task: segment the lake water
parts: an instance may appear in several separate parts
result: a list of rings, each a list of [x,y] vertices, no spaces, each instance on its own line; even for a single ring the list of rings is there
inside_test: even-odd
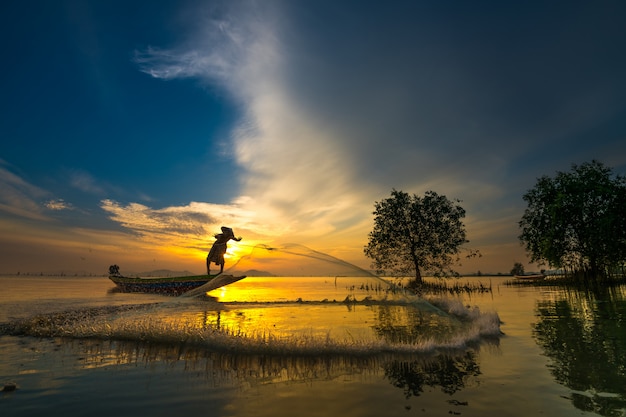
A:
[[[209,293],[209,297],[173,297],[115,292],[113,284],[104,277],[4,277],[0,277],[0,386],[16,384],[17,390],[0,393],[0,416],[68,415],[77,416],[193,415],[212,416],[405,416],[409,415],[518,416],[626,415],[626,303],[623,289],[591,293],[545,288],[504,286],[505,278],[472,278],[459,281],[491,285],[491,292],[446,296],[447,300],[436,299],[422,300],[374,278],[249,278]]]

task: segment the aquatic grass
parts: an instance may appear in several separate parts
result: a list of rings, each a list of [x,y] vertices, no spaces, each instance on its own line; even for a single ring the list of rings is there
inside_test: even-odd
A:
[[[133,305],[109,307],[102,307],[82,309],[53,313],[45,315],[36,315],[30,318],[18,320],[0,325],[0,334],[23,336],[50,337],[67,336],[74,336],[76,329],[80,323],[88,324],[96,322],[106,315],[127,313],[134,310],[143,309],[150,306],[149,304],[144,304],[140,305]],[[86,333],[86,328],[82,330]],[[93,326],[94,329],[99,326]]]
[[[490,280],[489,285],[484,284],[481,282],[460,282],[457,280],[450,282],[451,279],[446,280],[442,279],[438,279],[435,281],[424,280],[421,284],[417,285],[412,281],[407,284],[408,289],[419,295],[441,295],[445,294],[456,295],[466,294],[470,295],[474,293],[492,293],[492,285]]]

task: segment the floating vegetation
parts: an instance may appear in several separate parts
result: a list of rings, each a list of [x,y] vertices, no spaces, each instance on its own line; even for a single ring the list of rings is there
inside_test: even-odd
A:
[[[457,279],[451,278],[446,278],[448,279],[424,280],[421,284],[417,284],[412,279],[405,284],[397,284],[419,296],[432,295],[439,295],[441,296],[447,294],[452,295],[456,295],[482,293],[491,293],[493,289],[490,281],[488,285],[484,284],[481,282],[461,282]]]

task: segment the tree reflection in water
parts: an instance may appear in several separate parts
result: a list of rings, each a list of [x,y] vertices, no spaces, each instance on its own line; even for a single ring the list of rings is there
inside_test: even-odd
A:
[[[446,315],[438,313],[433,310],[429,311],[418,309],[406,308],[405,306],[383,305],[373,307],[376,312],[377,320],[372,328],[378,337],[390,344],[415,344],[431,340],[438,343],[443,343],[456,335],[460,335],[464,331],[462,322],[458,319],[450,315]]]
[[[534,327],[534,336],[552,362],[550,370],[557,382],[573,390],[571,397],[572,403],[580,410],[594,412],[604,416],[621,416],[626,406],[626,303],[624,295],[624,288],[593,292],[583,291],[563,291],[552,299],[538,302],[537,309],[539,320]]]
[[[157,369],[159,363],[171,370],[173,366],[180,366],[183,371],[197,375],[202,374],[211,386],[251,386],[272,383],[339,380],[347,375],[366,379],[372,376],[384,375],[393,386],[403,390],[406,398],[420,396],[425,387],[440,388],[442,392],[451,395],[474,383],[481,373],[476,360],[476,352],[471,349],[428,356],[412,354],[340,355],[307,355],[303,356],[239,354],[184,347],[117,341],[60,339],[61,344],[55,347],[56,352],[81,356],[80,367],[84,369],[128,365],[142,365],[147,369]]]
[[[386,376],[395,387],[403,389],[406,398],[417,397],[424,391],[424,387],[440,387],[442,392],[451,395],[464,388],[481,374],[480,369],[477,363],[475,351],[470,349],[465,351],[458,351],[448,354],[441,354],[433,358],[415,358],[411,360],[396,358],[389,360],[382,365]],[[416,309],[408,309],[395,306],[378,306],[377,313],[378,320],[373,328],[378,337],[390,344],[401,343],[405,344],[422,343],[429,339],[439,342],[447,340],[454,335],[462,333],[463,323],[457,319],[443,320],[437,314]]]
[[[385,374],[394,386],[403,389],[407,399],[413,396],[417,397],[424,391],[424,387],[440,387],[443,392],[451,395],[464,388],[468,383],[476,378],[481,373],[473,351],[468,351],[463,355],[457,356],[445,355],[429,360],[402,361],[398,360],[390,361],[384,364]]]

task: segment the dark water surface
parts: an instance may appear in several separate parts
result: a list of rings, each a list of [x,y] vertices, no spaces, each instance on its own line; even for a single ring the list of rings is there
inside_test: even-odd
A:
[[[492,293],[452,296],[460,302],[419,301],[391,292],[376,280],[323,278],[250,278],[209,294],[211,298],[182,300],[154,295],[117,293],[107,278],[0,277],[0,385],[18,389],[0,393],[0,416],[68,415],[75,416],[195,415],[210,416],[405,416],[409,415],[518,416],[626,415],[626,333],[623,328],[626,303],[623,290],[585,293],[544,288],[505,287],[503,278],[482,278],[478,281],[492,286]],[[496,336],[492,318],[499,317],[502,336]]]

